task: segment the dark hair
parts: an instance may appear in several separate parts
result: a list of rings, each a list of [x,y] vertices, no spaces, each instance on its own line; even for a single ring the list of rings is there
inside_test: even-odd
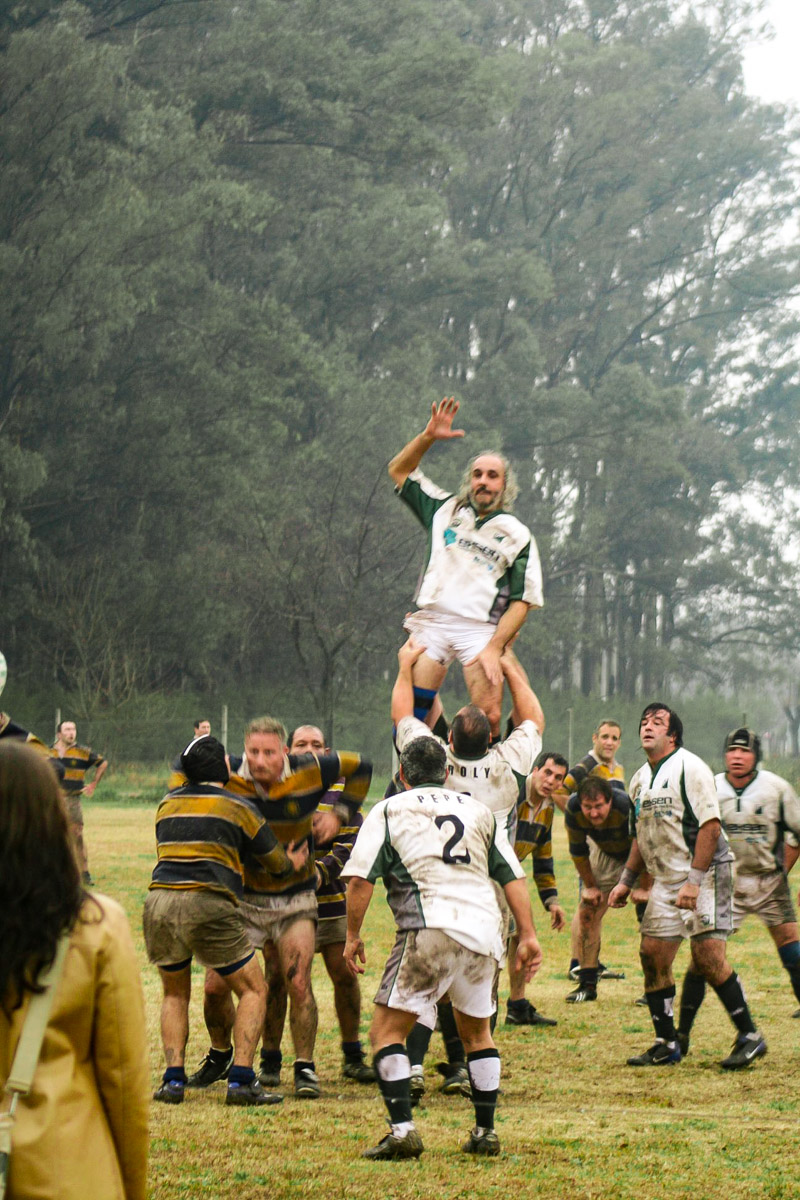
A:
[[[645,707],[640,717],[638,728],[640,730],[645,717],[658,711],[666,711],[669,715],[669,722],[667,732],[668,736],[674,737],[676,749],[683,745],[683,727],[681,719],[678,716],[666,703],[660,702],[654,702]]]
[[[76,724],[74,720],[70,718],[66,718],[58,722],[56,730],[59,734],[63,726],[66,723]]]
[[[210,720],[207,718],[199,718],[193,722],[193,727],[196,731],[202,723],[209,723],[210,726]]]
[[[613,789],[610,781],[600,776],[596,776],[588,775],[580,784],[577,790],[577,795],[579,803],[585,798],[589,800],[595,799],[601,796],[605,801],[613,801]]]
[[[537,757],[533,765],[533,769],[537,770],[544,766],[548,760],[552,760],[556,766],[565,768],[565,770],[569,771],[569,765],[567,759],[560,754],[546,750],[542,750]]]
[[[191,783],[227,783],[230,776],[225,755],[225,747],[216,739],[208,734],[192,741],[181,756],[180,761],[184,774]]]
[[[52,964],[60,936],[73,925],[86,898],[68,824],[68,819],[57,781],[46,756],[17,741],[0,742],[0,945],[0,1001],[8,1010],[18,1007],[27,992],[42,991],[35,981],[41,970]]]
[[[484,711],[475,705],[468,705],[457,712],[451,724],[452,745],[454,753],[460,758],[477,759],[482,758],[487,752],[491,736],[491,728],[489,720]]]
[[[400,755],[400,764],[407,787],[414,787],[426,784],[433,785],[440,785],[444,783],[447,773],[447,758],[445,749],[439,741],[432,737],[421,736],[410,742]]]

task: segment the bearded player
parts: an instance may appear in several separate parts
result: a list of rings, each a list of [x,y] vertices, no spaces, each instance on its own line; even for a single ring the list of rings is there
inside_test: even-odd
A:
[[[416,600],[417,610],[407,618],[405,627],[426,650],[414,667],[415,716],[426,721],[450,663],[459,658],[472,703],[488,715],[493,737],[499,736],[503,676],[500,661],[503,650],[521,628],[531,607],[542,607],[542,578],[538,551],[532,533],[510,511],[518,490],[507,459],[495,452],[482,452],[470,462],[461,490],[456,496],[437,487],[418,469],[423,456],[435,442],[464,437],[464,431],[452,427],[460,404],[452,397],[433,404],[428,425],[391,460],[388,470],[399,494],[428,532],[428,554]]]

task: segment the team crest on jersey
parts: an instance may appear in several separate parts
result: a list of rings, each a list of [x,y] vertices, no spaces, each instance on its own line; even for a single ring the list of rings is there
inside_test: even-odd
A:
[[[286,814],[291,817],[297,817],[300,813],[300,806],[296,800],[289,800],[286,805]]]
[[[448,527],[444,532],[444,540],[445,546],[450,546],[456,542],[456,533],[452,527]]]

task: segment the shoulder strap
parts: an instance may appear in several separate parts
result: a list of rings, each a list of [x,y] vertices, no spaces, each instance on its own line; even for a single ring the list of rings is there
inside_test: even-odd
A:
[[[52,1008],[55,992],[62,973],[69,942],[69,933],[64,933],[59,940],[53,962],[47,971],[40,975],[38,982],[43,986],[44,990],[31,996],[19,1041],[5,1090],[22,1094],[29,1092],[40,1055],[42,1043]]]

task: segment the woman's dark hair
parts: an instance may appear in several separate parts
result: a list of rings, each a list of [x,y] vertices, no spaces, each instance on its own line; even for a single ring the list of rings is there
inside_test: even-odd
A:
[[[0,966],[0,1001],[7,1010],[20,1006],[26,991],[41,992],[36,980],[41,970],[52,964],[60,935],[72,927],[86,897],[72,843],[65,806],[53,771],[45,756],[22,743],[4,739],[0,744]]]

